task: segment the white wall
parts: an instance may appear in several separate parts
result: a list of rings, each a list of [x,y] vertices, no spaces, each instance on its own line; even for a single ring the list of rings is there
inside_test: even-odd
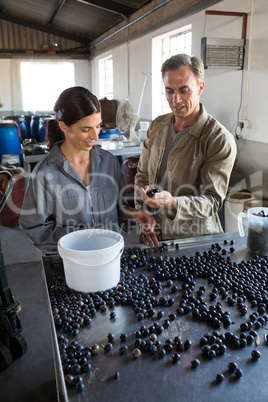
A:
[[[205,90],[201,99],[209,113],[215,117],[230,130],[234,133],[241,99],[241,84],[243,79],[242,103],[238,119],[248,119],[251,123],[251,129],[243,129],[242,136],[249,140],[268,143],[268,137],[266,133],[266,98],[268,91],[267,69],[268,61],[268,0],[225,0],[210,8],[210,10],[237,12],[244,12],[248,14],[245,66],[244,70],[210,69],[205,70]],[[121,101],[128,96],[134,107],[134,111],[137,109],[144,80],[144,73],[148,74],[145,92],[140,113],[142,119],[152,119],[152,79],[151,75],[152,67],[152,38],[192,23],[193,54],[200,56],[201,44],[201,37],[241,38],[242,32],[242,17],[205,15],[205,10],[192,16],[177,21],[142,37],[98,56],[91,62],[97,75],[98,59],[112,53],[114,62],[114,98]],[[98,88],[92,84],[93,90],[97,92]],[[159,80],[161,75],[159,70]]]
[[[73,61],[75,65],[75,85],[79,86],[83,86],[89,89],[91,89],[91,71],[90,62],[87,60],[73,60]]]
[[[268,83],[268,73],[267,69],[268,61],[268,2],[265,0],[255,0],[252,21],[252,39],[249,70],[248,80],[249,92],[247,109],[247,117],[252,123],[252,128],[245,137],[247,139],[268,143],[267,126],[267,105]]]
[[[255,191],[257,184],[255,178],[258,171],[263,178],[260,188],[264,198],[268,198],[268,188],[267,184],[268,166],[266,159],[268,154],[267,113],[268,75],[267,71],[268,59],[268,0],[224,0],[209,9],[213,10],[235,12],[244,12],[248,14],[245,66],[244,70],[210,69],[205,70],[205,90],[202,95],[201,99],[209,113],[215,117],[230,130],[234,133],[241,99],[242,101],[239,115],[239,119],[248,119],[251,123],[251,129],[244,128],[242,132],[236,131],[242,138],[237,141],[238,149],[238,156],[235,168],[245,178],[249,190]],[[190,17],[184,18],[156,30],[142,37],[97,56],[93,61],[75,61],[75,67],[76,85],[82,85],[90,89],[98,96],[98,59],[112,54],[114,63],[114,98],[120,101],[129,98],[136,112],[138,107],[144,80],[144,74],[148,74],[146,86],[140,112],[141,120],[152,120],[152,88],[156,85],[152,81],[152,38],[180,28],[192,23],[193,54],[200,56],[201,40],[203,36],[212,37],[241,38],[242,30],[242,18],[238,17],[205,15],[205,10]],[[0,59],[0,102],[3,106],[0,110],[0,115],[6,115],[5,111],[16,111],[15,101],[12,97],[12,92],[20,90],[13,77],[12,70],[13,60],[7,59]],[[40,97],[43,90],[40,86]],[[159,70],[159,80],[161,80],[161,75]]]
[[[244,139],[260,142],[268,143],[268,137],[266,133],[266,100],[268,89],[267,69],[268,61],[268,23],[268,0],[225,0],[208,9],[215,10],[244,12],[248,13],[248,21],[245,66],[243,71],[239,70],[209,69],[205,71],[205,89],[201,99],[209,112],[234,133],[234,126],[237,121],[241,95],[241,82],[243,77],[242,103],[239,118],[251,121],[251,128],[243,130],[242,135]],[[92,90],[98,96],[98,59],[112,53],[114,62],[114,98],[121,101],[128,97],[132,103],[135,111],[138,107],[144,80],[144,74],[148,74],[145,91],[141,107],[140,115],[142,119],[148,120],[152,119],[152,73],[152,38],[192,23],[193,54],[200,56],[201,40],[203,36],[212,37],[241,38],[242,28],[242,17],[234,17],[205,15],[205,10],[190,17],[184,18],[156,30],[140,38],[120,46],[100,55],[91,61],[75,60],[76,84],[85,86]],[[4,115],[6,111],[17,111],[12,98],[12,89],[16,83],[12,82],[12,59],[0,59],[0,102],[4,104],[0,111],[0,115]],[[40,86],[40,96],[42,96],[42,90]],[[161,80],[161,75],[159,70],[159,80]],[[15,87],[16,92],[20,89]]]
[[[1,102],[2,106],[0,109],[0,113],[2,112],[9,111],[13,109],[12,98],[12,89],[11,82],[12,84],[11,75],[11,60],[9,59],[0,59],[0,104]]]

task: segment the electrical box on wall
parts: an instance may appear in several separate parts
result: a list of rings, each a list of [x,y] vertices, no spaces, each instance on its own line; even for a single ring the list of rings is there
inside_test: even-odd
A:
[[[244,39],[212,38],[203,37],[201,40],[201,57],[205,68],[218,68],[239,69],[243,69],[244,61],[245,43]]]

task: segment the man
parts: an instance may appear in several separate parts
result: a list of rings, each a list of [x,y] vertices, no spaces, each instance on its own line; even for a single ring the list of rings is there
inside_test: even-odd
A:
[[[204,69],[202,61],[197,57],[192,57],[185,54],[178,54],[165,61],[161,69],[167,100],[171,109],[172,113],[157,117],[151,124],[148,130],[139,162],[135,182],[135,202],[137,208],[141,208],[144,203],[154,211],[158,222],[159,230],[151,234],[142,234],[142,242],[152,247],[159,244],[159,240],[174,239],[219,233],[223,232],[217,212],[221,209],[227,192],[230,175],[235,161],[236,153],[236,145],[232,134],[209,114],[199,100],[204,88]],[[156,187],[161,191],[150,197],[145,192]]]

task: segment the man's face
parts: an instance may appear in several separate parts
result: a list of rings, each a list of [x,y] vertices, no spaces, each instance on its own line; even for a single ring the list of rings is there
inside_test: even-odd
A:
[[[190,67],[181,67],[180,69],[172,70],[166,72],[163,79],[164,84],[165,88],[166,97],[170,107],[173,113],[177,118],[182,119],[187,117],[198,112],[199,110],[199,100],[200,96],[203,91],[204,87],[204,82],[198,84],[193,72]]]

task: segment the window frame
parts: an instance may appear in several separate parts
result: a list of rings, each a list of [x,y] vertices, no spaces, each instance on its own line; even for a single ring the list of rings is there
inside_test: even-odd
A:
[[[42,112],[49,112],[53,110],[54,103],[61,92],[67,88],[75,85],[75,64],[70,60],[56,60],[58,61],[50,60],[23,60],[19,62],[19,77],[21,92],[21,107],[23,111]],[[63,64],[67,65],[65,75],[63,73]]]
[[[98,60],[99,84],[99,98],[101,99],[106,98],[110,100],[114,98],[113,72],[113,57],[110,53],[110,55],[105,57]]]
[[[152,117],[153,119],[160,115],[171,112],[166,100],[165,91],[162,79],[161,72],[161,67],[164,61],[170,57],[174,54],[181,53],[186,53],[191,55],[192,49],[192,23],[185,26],[175,30],[171,31],[159,36],[152,39]],[[171,41],[180,37],[186,39],[186,35],[190,36],[190,46],[191,52],[188,51],[189,47],[189,43],[186,47],[185,45],[181,48],[176,47],[176,49],[170,46]],[[167,41],[169,42],[168,50],[164,50],[163,48]],[[161,57],[158,55],[161,54]]]

